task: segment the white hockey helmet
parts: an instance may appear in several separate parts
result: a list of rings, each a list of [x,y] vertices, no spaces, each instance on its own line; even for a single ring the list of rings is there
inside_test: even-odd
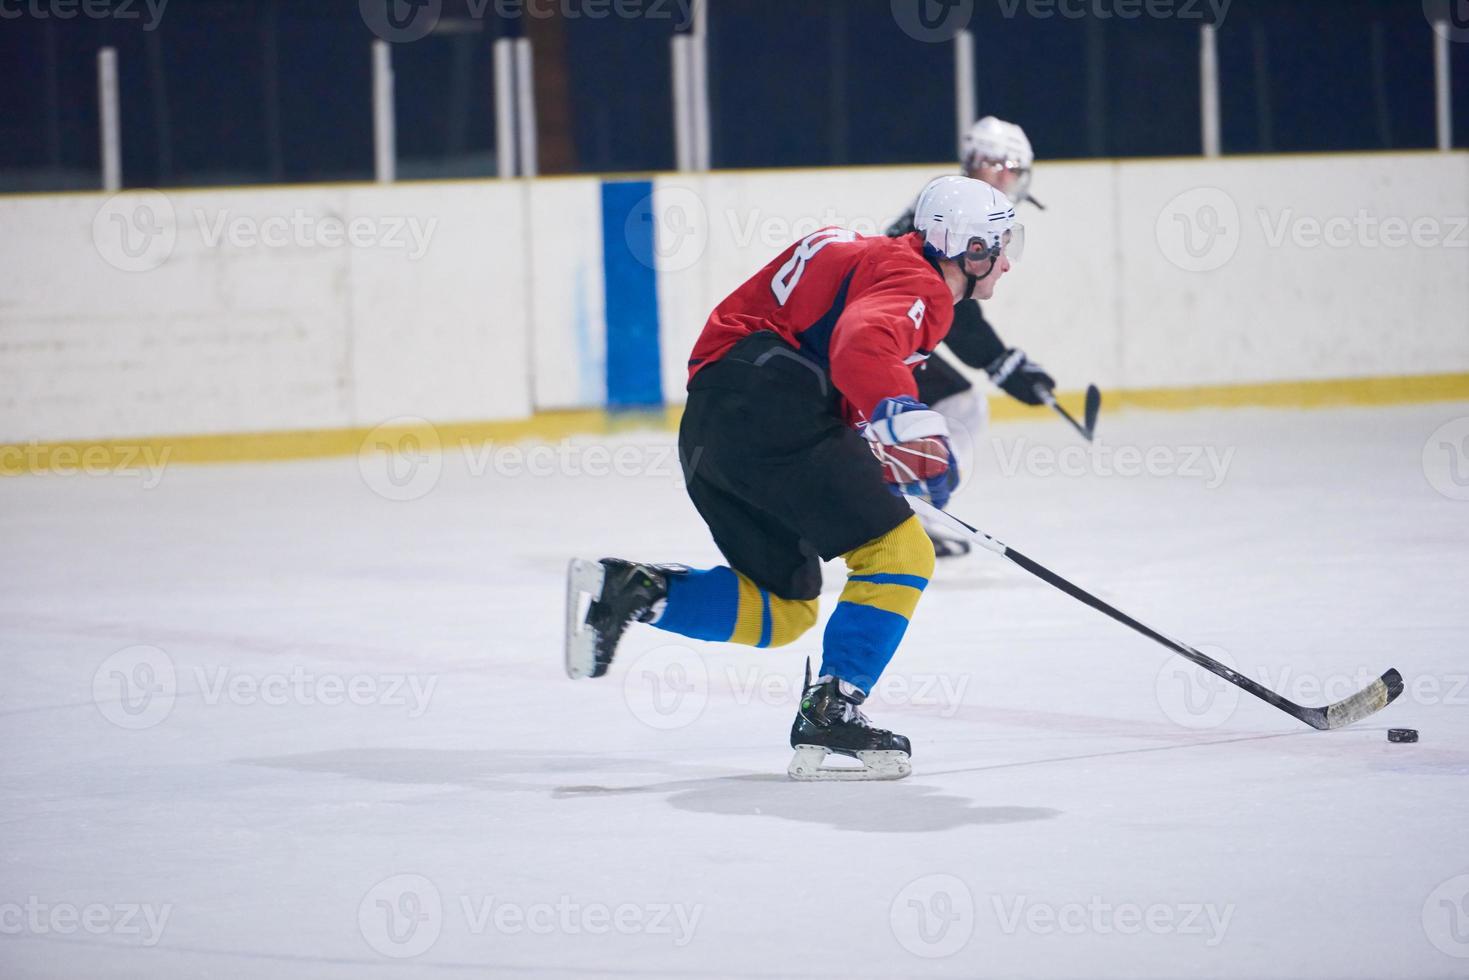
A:
[[[1027,198],[1034,158],[1034,153],[1030,142],[1021,126],[987,115],[974,124],[962,137],[960,149],[960,162],[966,174],[993,184],[1018,204]]]
[[[1015,219],[1014,206],[1002,193],[986,182],[964,176],[952,175],[934,179],[920,192],[914,215],[915,228],[924,237],[925,253],[935,258],[951,259],[968,258],[976,261],[997,260],[1001,253],[1013,261],[1020,259],[1024,246],[1024,228]]]

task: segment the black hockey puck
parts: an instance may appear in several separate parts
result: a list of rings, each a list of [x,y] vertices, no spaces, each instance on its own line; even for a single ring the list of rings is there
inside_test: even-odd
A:
[[[1418,741],[1418,731],[1414,729],[1402,728],[1393,728],[1388,730],[1388,741],[1396,743],[1412,743]]]

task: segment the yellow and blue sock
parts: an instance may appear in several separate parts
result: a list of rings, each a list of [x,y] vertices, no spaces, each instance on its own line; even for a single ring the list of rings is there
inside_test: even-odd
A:
[[[661,616],[653,625],[661,629],[697,639],[719,642],[731,642],[764,648],[782,646],[795,640],[813,625],[817,617],[818,601],[784,599],[757,585],[743,574],[724,566],[670,575],[666,604]]]
[[[844,555],[849,571],[848,581],[825,630],[821,676],[836,676],[869,692],[895,653],[933,571],[936,562],[932,544],[915,515],[886,534]]]

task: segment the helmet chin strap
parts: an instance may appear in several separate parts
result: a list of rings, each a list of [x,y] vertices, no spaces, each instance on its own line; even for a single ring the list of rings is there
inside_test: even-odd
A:
[[[964,297],[965,301],[972,297],[978,282],[988,277],[994,270],[997,257],[990,259],[990,265],[983,274],[977,276],[968,272],[968,260],[961,260],[961,270],[966,275],[967,285]]]

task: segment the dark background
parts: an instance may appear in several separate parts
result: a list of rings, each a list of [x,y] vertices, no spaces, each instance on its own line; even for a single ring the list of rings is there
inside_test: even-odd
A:
[[[37,17],[56,0],[0,0],[0,191],[90,188],[99,185],[95,56],[99,46],[116,46],[120,63],[125,183],[130,187],[371,179],[372,155],[370,34],[354,0],[172,0],[154,32],[137,20]],[[914,41],[896,25],[888,0],[710,0],[711,115],[714,167],[810,166],[945,161],[955,156],[952,45]],[[1429,148],[1434,144],[1432,34],[1418,0],[1234,0],[1218,33],[1224,151],[1238,153]],[[1041,159],[1199,154],[1198,19],[1035,18],[1024,10],[1007,19],[999,0],[974,0],[979,109],[1023,124]],[[559,16],[522,21],[535,46],[542,173],[665,170],[674,168],[669,41],[681,9],[670,2],[661,18]],[[440,33],[394,48],[400,178],[492,175],[495,169],[491,43],[510,28],[492,13],[473,18],[468,0],[445,0]],[[1469,42],[1451,46],[1456,147],[1469,140]],[[580,0],[541,0],[574,13]]]

